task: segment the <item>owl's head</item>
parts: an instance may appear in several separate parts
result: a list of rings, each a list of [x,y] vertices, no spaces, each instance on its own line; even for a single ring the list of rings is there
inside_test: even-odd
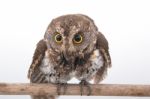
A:
[[[94,49],[97,38],[96,34],[98,30],[94,23],[92,19],[91,19],[87,16],[79,14],[70,14],[72,15],[67,15],[61,16],[52,20],[52,21],[48,27],[45,34],[44,38],[46,42],[48,49],[50,49],[58,53],[63,53],[65,57],[76,56],[83,56],[86,54],[90,53]]]

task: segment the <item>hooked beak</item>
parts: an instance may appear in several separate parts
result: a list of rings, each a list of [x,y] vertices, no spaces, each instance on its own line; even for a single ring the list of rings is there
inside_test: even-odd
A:
[[[63,50],[63,55],[66,60],[67,61],[71,63],[73,62],[74,56],[72,52],[64,51]]]
[[[64,67],[67,67],[73,70],[75,67],[74,68],[74,63],[75,59],[69,54],[67,52],[63,52],[61,55],[61,61],[63,62],[60,62],[64,64]]]

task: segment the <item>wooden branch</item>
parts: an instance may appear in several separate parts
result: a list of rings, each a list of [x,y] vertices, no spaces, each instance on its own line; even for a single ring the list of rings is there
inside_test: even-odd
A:
[[[118,84],[94,84],[90,85],[92,89],[92,96],[150,96],[150,85],[136,85]],[[28,84],[22,83],[18,84],[0,83],[0,95],[57,95],[57,85],[53,84]],[[80,86],[77,84],[68,84],[68,85],[65,96],[66,95],[80,95]],[[85,86],[84,91],[86,93],[82,94],[84,95],[88,94],[86,92],[87,88]]]

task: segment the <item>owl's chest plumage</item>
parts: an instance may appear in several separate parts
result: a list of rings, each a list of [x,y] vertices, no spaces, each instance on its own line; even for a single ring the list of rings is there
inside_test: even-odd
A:
[[[42,72],[46,75],[46,79],[48,82],[55,83],[62,82],[60,83],[65,83],[69,80],[74,77],[80,80],[91,80],[98,70],[99,69],[102,67],[104,62],[103,63],[103,58],[101,54],[98,49],[94,50],[93,52],[87,60],[85,61],[81,59],[79,63],[78,64],[75,60],[76,63],[72,64],[69,65],[69,64],[62,63],[62,60],[58,60],[60,59],[60,56],[55,57],[55,58],[59,59],[55,61],[55,62],[50,59],[53,59],[53,57],[49,58],[49,56],[47,52],[45,52],[45,55],[39,68],[40,68],[41,72]],[[72,68],[71,65],[75,65],[74,66],[72,66],[76,68]]]

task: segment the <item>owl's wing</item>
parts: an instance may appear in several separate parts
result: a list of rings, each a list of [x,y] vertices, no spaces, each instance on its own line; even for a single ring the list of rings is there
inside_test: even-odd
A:
[[[45,54],[45,52],[47,49],[47,48],[46,44],[44,40],[40,40],[38,43],[33,56],[33,59],[28,72],[28,77],[31,81],[32,79],[33,74],[36,75],[40,74],[40,71],[39,73],[38,68],[42,61]]]
[[[111,58],[109,53],[109,49],[108,42],[103,34],[99,32],[97,36],[97,39],[96,48],[99,49],[104,61],[104,62],[103,66],[99,69],[95,76],[94,81],[94,83],[99,83],[102,79],[103,81],[103,79],[107,73],[107,68],[110,67],[111,67]]]

